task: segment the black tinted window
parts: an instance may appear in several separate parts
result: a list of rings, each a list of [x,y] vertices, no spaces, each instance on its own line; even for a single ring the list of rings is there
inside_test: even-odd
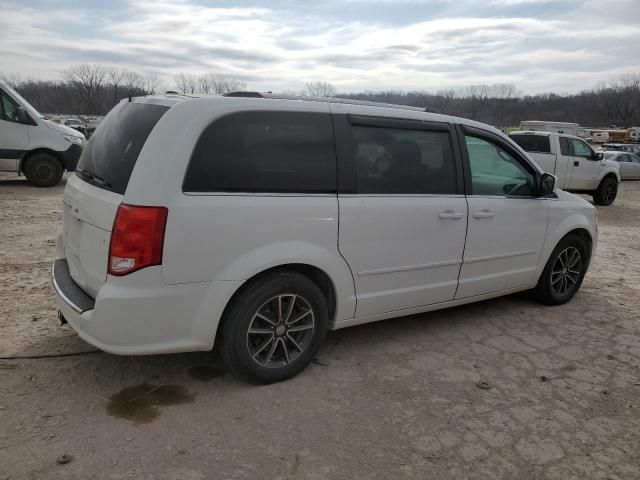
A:
[[[571,149],[569,141],[569,139],[565,137],[559,137],[560,148],[562,156],[572,156]]]
[[[456,194],[456,173],[449,133],[438,131],[412,130],[362,126],[352,127],[354,154],[357,162],[358,178],[358,192],[376,194]]]
[[[551,153],[549,137],[541,135],[519,135],[517,134],[510,137],[523,149],[528,152],[545,153]]]
[[[195,147],[183,185],[184,191],[221,191],[319,193],[336,191],[336,162],[331,119],[328,114],[299,112],[242,112],[219,118],[205,129]]]
[[[119,193],[124,194],[132,172],[140,152],[150,133],[159,120],[170,107],[152,104],[124,102],[117,105],[104,119],[86,144],[77,166],[78,176],[100,187]]]

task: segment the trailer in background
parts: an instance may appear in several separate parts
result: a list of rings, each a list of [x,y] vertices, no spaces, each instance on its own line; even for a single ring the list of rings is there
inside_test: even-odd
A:
[[[521,121],[520,129],[524,131],[540,131],[563,134],[578,136],[580,127],[578,123],[543,121]]]
[[[594,143],[605,143],[610,141],[609,133],[607,131],[603,130],[592,130],[592,135],[591,135],[593,144]]]

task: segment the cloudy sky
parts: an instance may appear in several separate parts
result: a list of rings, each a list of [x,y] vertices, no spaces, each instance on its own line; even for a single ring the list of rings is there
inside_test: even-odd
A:
[[[640,0],[323,0],[312,2],[300,0],[175,1],[115,0],[40,0],[0,1],[0,72],[36,78],[57,79],[70,64],[90,62],[118,65],[160,75],[168,87],[177,72],[224,73],[246,80],[250,89],[265,90],[299,89],[309,80],[328,80],[341,92],[386,89],[419,89],[432,91],[477,83],[512,83],[529,94],[543,91],[572,92],[591,87],[597,82],[628,73],[640,73]]]

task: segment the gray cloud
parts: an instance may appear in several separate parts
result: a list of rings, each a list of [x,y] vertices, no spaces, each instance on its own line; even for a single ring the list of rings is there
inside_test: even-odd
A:
[[[56,78],[71,64],[82,62],[108,63],[161,74],[167,82],[180,71],[227,73],[249,82],[249,88],[271,90],[298,89],[308,80],[323,79],[334,83],[342,91],[357,91],[371,88],[436,90],[474,83],[512,82],[525,91],[576,91],[625,72],[640,71],[640,57],[634,49],[640,43],[639,4],[636,0],[611,0],[604,9],[601,0],[493,0],[489,2],[466,0],[404,0],[397,4],[386,0],[350,0],[345,4],[332,0],[309,10],[292,2],[276,2],[271,8],[235,7],[210,7],[188,2],[130,0],[128,12],[94,12],[90,8],[69,10],[59,6],[30,8],[18,3],[0,3],[0,69],[43,78]],[[609,17],[618,22],[613,28],[603,28]],[[360,10],[368,15],[349,16]],[[384,18],[393,10],[393,19]]]

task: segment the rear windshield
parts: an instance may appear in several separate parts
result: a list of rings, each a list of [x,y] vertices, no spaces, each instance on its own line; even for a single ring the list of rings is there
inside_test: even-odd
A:
[[[550,146],[549,137],[541,135],[533,135],[515,134],[510,137],[522,148],[527,152],[546,153],[551,153]]]
[[[87,143],[79,160],[76,173],[82,179],[97,186],[120,194],[124,194],[132,172],[139,154],[151,131],[169,107],[160,105],[142,103],[122,102],[112,109],[100,124]]]

